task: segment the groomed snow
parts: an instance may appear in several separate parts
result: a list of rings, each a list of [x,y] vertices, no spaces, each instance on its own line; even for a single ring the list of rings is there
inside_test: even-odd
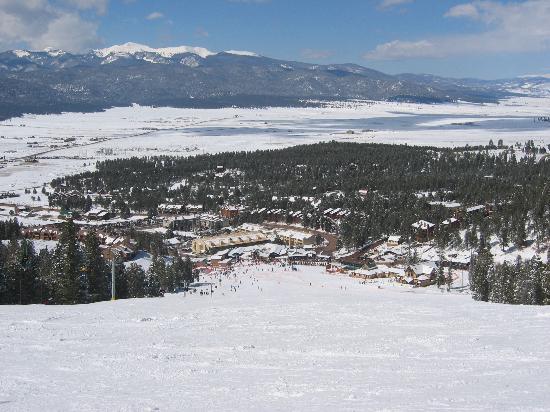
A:
[[[388,285],[380,289],[353,279],[327,275],[322,268],[301,268],[295,272],[263,266],[224,280],[211,296],[173,294],[164,298],[129,300],[78,306],[7,306],[0,311],[0,404],[3,411],[120,410],[223,410],[227,411],[260,410],[547,410],[550,403],[550,354],[548,350],[550,307],[527,307],[480,303],[466,296]],[[237,292],[230,291],[231,285],[238,286]]]

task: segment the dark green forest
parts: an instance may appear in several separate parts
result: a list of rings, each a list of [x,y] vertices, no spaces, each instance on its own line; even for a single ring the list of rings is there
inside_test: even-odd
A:
[[[6,246],[0,243],[0,304],[67,304],[88,303],[111,299],[111,262],[106,262],[101,253],[99,240],[95,232],[90,232],[81,244],[77,239],[77,227],[71,220],[63,224],[59,242],[51,252],[46,249],[36,252],[31,241],[24,239],[18,240],[15,234]],[[126,267],[122,262],[115,262],[115,283],[117,299],[161,296],[165,292],[173,292],[187,285],[194,280],[191,261],[178,256],[167,262],[160,254],[153,253],[151,266],[146,272],[138,265],[134,263]]]
[[[465,206],[490,205],[496,212],[491,219],[472,218],[466,224],[471,224],[486,237],[500,233],[505,243],[514,242],[521,245],[532,231],[540,244],[550,236],[550,162],[536,158],[532,142],[520,148],[523,155],[517,158],[514,149],[489,147],[449,149],[395,145],[343,143],[330,142],[276,150],[225,153],[190,157],[156,157],[109,160],[98,163],[97,170],[55,180],[51,183],[58,193],[74,190],[82,195],[69,201],[55,194],[49,198],[54,205],[85,209],[87,204],[86,193],[107,194],[102,204],[126,215],[132,210],[154,214],[158,205],[165,202],[202,204],[206,210],[216,211],[222,204],[240,204],[248,207],[248,212],[239,217],[242,221],[259,222],[265,217],[249,213],[258,208],[280,208],[288,212],[303,211],[305,226],[339,232],[344,245],[361,246],[369,239],[391,234],[412,235],[411,224],[421,218],[438,224],[452,213],[443,207],[429,207],[428,200],[457,201]],[[350,216],[338,225],[323,216],[322,210],[336,207],[350,210]],[[182,181],[186,183],[176,190],[169,190],[172,184]],[[368,196],[360,197],[357,190],[368,190]]]

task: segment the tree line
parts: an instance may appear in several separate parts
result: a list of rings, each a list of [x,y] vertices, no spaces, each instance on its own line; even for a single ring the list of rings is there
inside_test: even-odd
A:
[[[94,232],[89,232],[82,244],[77,240],[77,227],[71,220],[63,224],[58,244],[51,252],[44,248],[37,253],[31,241],[12,238],[7,245],[0,244],[0,304],[76,304],[102,301],[111,299],[111,266],[102,255],[98,235]],[[177,256],[167,263],[164,257],[158,254],[153,254],[151,267],[146,271],[134,262],[127,267],[121,262],[115,264],[115,286],[117,299],[161,296],[165,292],[174,292],[189,285],[194,279],[192,264],[190,260]]]
[[[487,302],[529,305],[550,305],[550,263],[544,263],[537,257],[527,260],[518,259],[513,263],[495,263],[492,255],[487,246],[482,245],[479,249],[471,264],[470,273],[470,286],[474,299]]]
[[[202,204],[205,210],[217,211],[222,204],[245,204],[249,209],[278,208],[286,211],[289,222],[290,212],[301,211],[304,217],[303,226],[340,233],[343,244],[351,247],[364,245],[367,240],[390,234],[401,234],[408,238],[413,235],[411,224],[422,218],[437,223],[452,216],[452,211],[441,206],[428,207],[429,200],[454,201],[466,205],[493,204],[493,217],[484,222],[469,215],[463,229],[472,226],[470,237],[497,235],[502,239],[502,244],[523,244],[530,233],[534,233],[539,244],[550,239],[550,161],[538,160],[535,154],[525,149],[519,159],[513,147],[494,150],[494,146],[476,148],[441,148],[417,146],[329,142],[283,149],[199,155],[185,158],[165,156],[108,160],[98,163],[97,170],[52,180],[56,192],[73,190],[82,194],[81,202],[86,203],[85,192],[98,193],[106,198],[104,205],[117,209],[122,214],[128,214],[129,209],[154,213],[159,203],[165,202]],[[344,208],[352,213],[341,222],[327,218],[322,212],[329,208]],[[238,221],[261,222],[267,217],[245,212]],[[65,206],[62,196],[53,198],[57,205]],[[368,190],[367,197],[357,194],[360,189]],[[225,171],[220,175],[218,165]],[[311,197],[318,202],[312,206]],[[183,185],[172,185],[184,181]]]

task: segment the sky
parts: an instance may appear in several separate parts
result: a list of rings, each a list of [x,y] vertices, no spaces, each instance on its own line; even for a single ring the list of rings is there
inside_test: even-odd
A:
[[[281,0],[0,0],[0,50],[19,48],[38,50],[51,47],[77,52],[129,42],[141,43],[154,47],[186,45],[204,47],[213,51],[244,50],[275,58],[324,64],[337,63],[354,63],[389,73],[428,73],[450,77],[504,78],[522,75],[550,73],[550,0]]]

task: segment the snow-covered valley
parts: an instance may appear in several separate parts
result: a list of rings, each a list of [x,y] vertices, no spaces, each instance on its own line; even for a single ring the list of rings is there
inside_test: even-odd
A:
[[[273,149],[332,140],[341,141],[439,146],[444,147],[483,145],[500,140],[505,144],[534,140],[536,145],[548,145],[550,141],[550,127],[548,122],[536,122],[534,118],[548,116],[549,98],[514,98],[500,103],[483,105],[466,103],[434,105],[387,102],[358,102],[336,103],[324,108],[198,109],[156,108],[136,106],[125,108],[116,108],[96,113],[67,113],[59,115],[29,115],[0,122],[0,141],[5,159],[0,170],[0,190],[24,194],[24,188],[40,187],[54,178],[93,168],[97,160],[136,156],[171,155],[187,156],[197,154],[241,150]],[[32,201],[28,195],[13,201],[38,205],[47,201]],[[24,162],[35,157],[39,162]]]
[[[513,306],[474,302],[470,297],[439,292],[436,288],[416,289],[396,284],[378,288],[351,278],[325,274],[323,267],[299,267],[298,271],[269,266],[238,269],[235,275],[201,279],[215,284],[214,295],[168,295],[163,298],[127,300],[76,306],[48,306],[4,307],[0,313],[0,403],[2,410],[289,410],[547,410],[550,403],[549,355],[548,351],[550,308]]]

